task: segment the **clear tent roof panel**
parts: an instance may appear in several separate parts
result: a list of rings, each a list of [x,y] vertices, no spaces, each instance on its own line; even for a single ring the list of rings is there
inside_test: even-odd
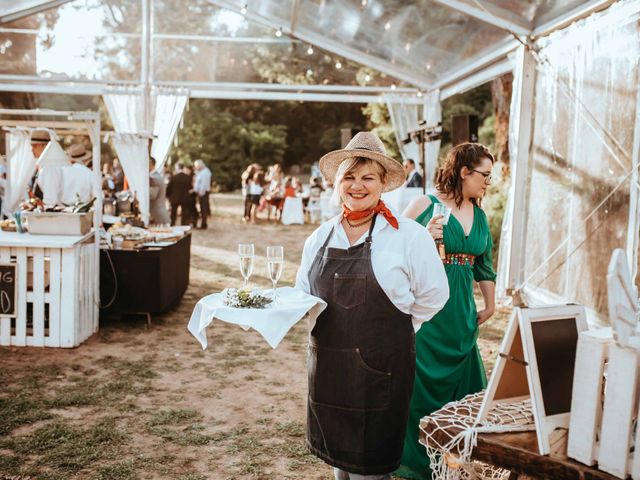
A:
[[[293,35],[309,33],[316,37],[322,37],[335,44],[346,46],[407,70],[431,82],[457,65],[470,59],[481,52],[509,39],[508,32],[433,1],[425,1],[412,3],[386,0],[338,0],[330,2],[310,1],[300,1],[295,18]],[[284,26],[290,26],[293,8],[291,0],[281,1],[268,0],[246,4],[257,15]],[[242,8],[242,1],[233,1],[236,8]]]

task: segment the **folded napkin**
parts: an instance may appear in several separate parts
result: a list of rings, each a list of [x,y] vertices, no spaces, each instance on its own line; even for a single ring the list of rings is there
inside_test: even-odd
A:
[[[261,334],[272,348],[276,348],[280,342],[293,325],[309,314],[312,324],[326,307],[326,303],[321,299],[291,287],[277,288],[277,298],[276,305],[268,305],[264,309],[238,308],[230,307],[224,304],[226,289],[219,293],[209,295],[198,301],[190,318],[188,329],[200,343],[204,350],[207,346],[206,328],[215,320],[220,320],[225,322],[239,325],[245,329],[253,328]]]

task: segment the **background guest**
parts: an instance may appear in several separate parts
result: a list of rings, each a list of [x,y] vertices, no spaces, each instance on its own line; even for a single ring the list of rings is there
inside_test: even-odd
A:
[[[212,175],[210,170],[201,159],[197,159],[194,163],[196,172],[194,189],[197,196],[198,202],[200,209],[200,229],[207,229],[207,222],[210,212],[209,196],[210,192]]]
[[[171,220],[166,207],[166,191],[167,187],[161,174],[155,170],[156,166],[156,161],[154,157],[149,157],[149,166],[150,174],[149,178],[150,186],[149,194],[150,202],[149,206],[150,210],[151,223],[160,224],[169,224]]]
[[[244,204],[244,208],[243,221],[249,221],[252,207],[251,197],[249,193],[249,184],[252,180],[256,172],[258,172],[261,168],[259,164],[254,163],[249,165],[241,175],[242,189],[242,193],[245,199]]]
[[[171,225],[175,225],[178,212],[180,208],[181,221],[181,225],[187,225],[191,224],[191,197],[189,192],[192,190],[192,181],[190,168],[179,162],[179,172],[173,175],[167,187],[166,193],[169,199],[171,206],[171,213],[170,217]]]
[[[261,198],[264,192],[264,181],[265,175],[263,171],[257,171],[254,176],[249,182],[248,187],[248,195],[250,198],[251,203],[250,212],[250,219],[252,223],[257,223],[257,213]]]
[[[415,163],[413,159],[409,158],[403,162],[403,167],[405,171],[407,176],[407,180],[405,183],[405,187],[410,188],[416,188],[414,187],[423,188],[423,178],[420,174],[416,168]]]

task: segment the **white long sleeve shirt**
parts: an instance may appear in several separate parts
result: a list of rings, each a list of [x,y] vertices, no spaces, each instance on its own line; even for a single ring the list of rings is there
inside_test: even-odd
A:
[[[399,229],[395,230],[382,215],[378,215],[372,236],[372,249],[371,258],[373,271],[378,282],[391,301],[399,310],[412,316],[414,330],[418,331],[423,322],[430,320],[445,304],[449,296],[448,281],[434,242],[427,230],[415,221],[400,216],[393,211],[399,222]],[[329,234],[331,228],[336,227],[327,246],[336,248],[347,249],[350,245],[346,234],[341,224],[341,214],[322,225],[307,238],[304,246],[300,267],[297,274],[296,287],[310,294],[308,273],[316,255]],[[364,242],[367,232],[355,244]]]

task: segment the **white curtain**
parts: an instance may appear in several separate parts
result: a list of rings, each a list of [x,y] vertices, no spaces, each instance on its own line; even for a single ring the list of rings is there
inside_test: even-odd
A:
[[[153,132],[154,137],[150,154],[156,159],[156,171],[162,171],[171,144],[174,138],[188,99],[188,92],[183,89],[170,89],[154,90],[147,108],[150,109],[149,116],[153,125],[152,132],[146,126],[145,117],[146,113],[144,93],[138,89],[113,89],[103,97],[116,133],[121,134],[116,141],[116,148],[131,189],[137,193],[141,214],[146,224],[149,217],[149,164],[148,140]],[[137,134],[138,140],[134,141],[131,134]]]
[[[145,132],[144,107],[144,97],[140,90],[112,90],[107,94],[103,96],[104,101],[110,116],[114,128],[117,133],[140,133]]]
[[[406,144],[402,141],[407,138],[408,132],[418,128],[421,119],[422,109],[420,105],[407,102],[407,96],[398,94],[385,94],[384,96],[394,130],[396,141],[403,160],[410,158],[414,160],[417,166],[419,166],[419,145],[412,141]]]
[[[427,190],[434,188],[434,179],[437,166],[441,142],[440,140],[436,140],[427,143],[425,149],[425,157],[426,171],[422,173]],[[436,126],[442,122],[442,114],[439,90],[434,90],[425,95],[424,110],[424,119],[426,122],[426,126]]]
[[[129,184],[131,192],[134,192],[138,201],[142,218],[145,224],[148,224],[149,218],[149,170],[148,139],[140,135],[122,133],[124,134],[115,134],[114,143],[116,150]]]
[[[22,200],[26,199],[26,190],[29,181],[35,172],[37,159],[33,155],[31,149],[30,136],[30,132],[22,130],[12,130],[7,133],[7,144],[8,148],[7,155],[7,184],[3,209],[6,214],[9,214],[16,210]]]
[[[184,90],[170,89],[172,90],[164,89],[156,93],[155,98],[155,105],[153,133],[154,137],[151,154],[156,159],[156,171],[161,172],[166,161],[169,150],[174,138],[188,100],[188,93]]]

